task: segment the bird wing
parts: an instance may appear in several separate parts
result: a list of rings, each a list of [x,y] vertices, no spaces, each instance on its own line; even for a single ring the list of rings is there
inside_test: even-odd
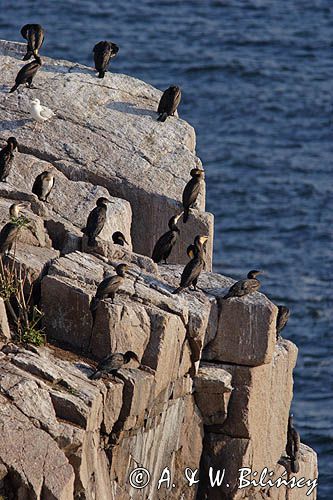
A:
[[[167,90],[166,89],[161,97],[158,107],[158,113],[162,113],[166,112],[171,114],[171,111],[173,103],[173,95],[172,90],[168,89]]]
[[[11,151],[10,151],[5,147],[4,149],[0,151],[0,173],[5,173],[6,168],[8,168],[12,162],[14,156]]]
[[[54,112],[50,109],[46,107],[42,106],[40,106],[40,114],[42,117],[47,119],[52,117],[53,115],[54,117]]]
[[[90,213],[87,220],[86,229],[86,234],[95,237],[101,232],[104,226],[106,218],[106,212],[104,208],[102,207],[95,207]]]
[[[171,114],[174,114],[175,112],[176,111],[181,99],[181,91],[182,90],[178,89],[176,94],[174,96],[172,105],[171,110]]]
[[[42,26],[34,26],[36,27],[30,29],[28,34],[29,38],[29,43],[31,47],[32,50],[37,50],[42,46],[44,39],[44,30],[40,27]]]
[[[19,228],[20,227],[13,223],[10,222],[4,225],[0,233],[0,254],[6,251],[7,247],[12,244],[14,240],[19,229]]]
[[[259,288],[260,284],[257,280],[251,279],[245,279],[237,282],[231,287],[229,293],[230,293],[235,296],[240,296],[245,295]]]
[[[98,42],[100,43],[96,44],[93,50],[94,54],[94,60],[96,69],[106,69],[107,66],[112,56],[112,48],[110,43],[106,42]]]
[[[190,207],[196,200],[198,196],[200,189],[200,182],[196,181],[198,180],[194,178],[192,178],[187,184],[184,189],[182,198],[183,206],[186,207]]]
[[[18,73],[15,80],[17,84],[18,83],[23,82],[34,76],[40,67],[36,60],[31,62],[23,66]]]
[[[39,174],[36,178],[32,187],[32,193],[38,196],[39,198],[42,194],[42,174]]]
[[[27,24],[22,27],[20,32],[22,37],[26,39],[27,39],[28,32],[31,25],[29,24]]]
[[[115,370],[121,368],[124,363],[124,358],[122,354],[120,353],[113,353],[115,354],[111,354],[102,360],[100,364],[97,368],[97,370],[103,370],[108,371]]]
[[[197,257],[196,257],[190,261],[185,267],[182,273],[180,285],[181,287],[185,287],[190,286],[193,281],[197,278],[198,278],[202,270],[203,266],[203,261]]]
[[[160,237],[156,243],[152,254],[152,258],[154,262],[160,262],[163,258],[164,255],[168,252],[170,252],[176,240],[176,237],[173,231],[168,231]]]
[[[123,282],[123,277],[116,275],[112,276],[104,279],[98,286],[96,293],[96,298],[102,299],[103,298],[110,294],[115,292]]]

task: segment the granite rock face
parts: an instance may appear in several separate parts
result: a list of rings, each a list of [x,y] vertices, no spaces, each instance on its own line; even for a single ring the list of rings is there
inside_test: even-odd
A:
[[[143,82],[125,75],[107,74],[103,80],[98,80],[92,69],[65,61],[55,61],[43,56],[43,66],[35,78],[38,89],[29,90],[22,87],[14,94],[6,94],[23,64],[21,56],[24,44],[2,41],[0,45],[0,71],[4,75],[1,99],[2,118],[0,136],[4,140],[14,133],[20,145],[20,151],[39,159],[47,161],[71,180],[88,182],[106,188],[112,196],[128,200],[131,204],[133,215],[132,238],[134,251],[151,257],[155,242],[167,229],[168,220],[177,213],[181,212],[181,197],[185,185],[190,178],[189,173],[194,166],[202,164],[195,154],[195,134],[193,128],[181,119],[175,117],[162,124],[156,121],[157,115],[156,111],[161,92]],[[198,210],[193,210],[187,224],[181,223],[181,238],[171,257],[169,262],[183,263],[187,261],[186,248],[198,233],[210,236],[207,246],[207,270],[211,269],[213,237],[213,219],[211,214],[205,213],[205,190],[198,199]],[[29,117],[29,101],[36,97],[55,112],[57,116],[45,124],[37,142],[32,129],[34,125]]]
[[[9,220],[8,207],[16,201],[26,202],[22,212],[30,224],[20,230],[15,247],[3,262],[29,275],[27,294],[33,287],[36,304],[41,308],[47,344],[42,347],[18,344],[7,301],[0,299],[0,497],[9,500],[65,500],[220,499],[304,499],[304,489],[249,487],[237,489],[238,468],[247,466],[259,471],[267,466],[278,478],[288,469],[285,454],[287,424],[292,396],[292,374],[298,350],[291,342],[275,339],[276,306],[262,293],[227,301],[221,299],[234,280],[212,272],[213,218],[205,211],[204,189],[186,224],[179,222],[181,236],[168,265],[156,265],[150,257],[156,239],[167,230],[168,218],[181,211],[181,195],[192,167],[201,164],[195,153],[195,134],[193,128],[178,117],[168,119],[163,125],[155,120],[160,91],[126,75],[108,74],[101,82],[91,69],[77,64],[43,58],[44,65],[35,78],[36,89],[20,88],[16,94],[7,94],[22,63],[24,45],[5,41],[0,43],[0,66],[4,81],[0,93],[0,147],[11,134],[17,137],[20,149],[7,183],[0,183],[0,228]],[[186,257],[186,247],[198,233],[209,235],[206,269],[199,278],[197,291],[185,290],[176,296],[171,292],[178,286]],[[89,247],[80,230],[99,196],[107,196],[111,201],[106,224],[94,247]],[[93,319],[89,306],[103,277],[113,273],[120,262],[126,262],[130,269],[113,302],[109,297],[100,301]],[[98,380],[89,380],[98,362],[109,353],[135,350],[141,363],[132,360],[114,375],[105,374]],[[57,113],[36,136],[27,110],[29,99],[37,97]],[[30,192],[35,177],[45,169],[54,172],[56,183],[46,204]],[[317,478],[316,452],[302,444],[298,477]],[[144,489],[134,487],[132,470],[145,467],[151,474]],[[210,468],[225,470],[226,480],[213,488],[209,480]],[[112,233],[121,230],[129,243],[123,247],[112,243]],[[316,489],[309,498],[316,499]],[[135,480],[144,480],[144,473]]]

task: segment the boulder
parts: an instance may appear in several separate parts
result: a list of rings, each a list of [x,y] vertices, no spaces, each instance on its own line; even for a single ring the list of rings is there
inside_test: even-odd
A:
[[[206,363],[200,365],[199,370],[194,379],[194,392],[196,404],[201,412],[205,426],[211,426],[223,424],[227,417],[228,406],[232,390],[233,389],[231,383],[232,377],[230,373],[222,368],[218,365],[213,365]]]

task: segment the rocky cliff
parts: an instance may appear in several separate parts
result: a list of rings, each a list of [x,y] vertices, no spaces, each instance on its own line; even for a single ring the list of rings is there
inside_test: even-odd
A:
[[[14,343],[3,300],[0,300],[0,499],[80,500],[174,499],[303,499],[310,487],[297,488],[253,486],[237,490],[238,469],[245,466],[260,473],[266,466],[278,478],[286,472],[278,462],[285,453],[287,425],[292,395],[292,374],[297,358],[297,346],[286,340],[276,341],[276,306],[259,292],[242,299],[221,300],[233,280],[212,272],[213,216],[205,211],[204,191],[186,226],[181,223],[181,236],[168,265],[156,266],[149,257],[156,239],[166,230],[169,218],[181,209],[181,195],[191,168],[201,164],[195,153],[195,134],[192,127],[177,117],[158,124],[155,111],[161,92],[142,82],[124,75],[109,74],[99,81],[90,67],[43,58],[44,63],[33,83],[38,88],[7,94],[21,65],[24,45],[0,41],[1,92],[0,144],[14,134],[20,145],[8,183],[0,183],[0,226],[8,220],[8,207],[17,199],[29,203],[24,212],[31,225],[20,231],[14,257],[8,259],[28,273],[32,285],[37,283],[47,344],[41,348]],[[196,234],[209,234],[206,271],[201,274],[198,291],[172,295],[186,260],[186,248]],[[114,265],[124,261],[130,264],[128,276],[113,304],[109,299],[100,302],[94,323],[88,305],[105,273],[114,271]],[[111,200],[106,224],[92,253],[87,246],[80,230],[97,198],[106,194]],[[116,376],[94,381],[88,379],[97,361],[111,352],[136,351],[142,364],[133,361]],[[36,175],[45,170],[53,170],[56,182],[47,204],[39,201],[30,191]],[[34,96],[57,114],[37,132],[28,114],[28,102]],[[317,478],[316,452],[302,444],[298,478]],[[117,230],[123,231],[129,243],[125,248],[110,243],[111,234]],[[222,485],[213,487],[210,483],[210,469],[226,471]],[[140,467],[151,473],[146,486],[147,472],[130,473]],[[189,477],[201,481],[189,486]],[[307,498],[316,499],[316,489]]]

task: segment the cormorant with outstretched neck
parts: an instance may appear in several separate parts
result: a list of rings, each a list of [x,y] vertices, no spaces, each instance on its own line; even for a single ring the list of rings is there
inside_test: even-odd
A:
[[[256,276],[264,273],[261,271],[253,270],[248,273],[247,278],[239,281],[232,285],[229,291],[222,299],[227,299],[235,297],[242,297],[249,294],[259,290],[261,285],[260,281],[256,277]]]
[[[7,140],[7,144],[0,152],[0,181],[5,182],[10,172],[13,163],[14,157],[14,151],[18,149],[18,145],[17,141],[15,137],[9,137]]]
[[[116,274],[105,278],[98,286],[95,296],[92,300],[90,305],[90,309],[94,318],[97,307],[100,301],[106,298],[111,298],[113,304],[115,295],[119,288],[124,283],[125,279],[126,272],[128,268],[127,264],[121,263],[116,268]]]
[[[177,289],[172,292],[174,294],[178,293],[184,289],[193,285],[195,291],[199,276],[204,267],[204,245],[208,238],[207,236],[201,236],[197,235],[194,241],[195,250],[195,254],[191,261],[186,265],[182,273],[180,285]]]
[[[178,226],[177,228],[177,223],[182,214],[178,214],[180,215],[174,216],[170,219],[168,224],[169,230],[160,237],[156,243],[153,250],[152,258],[155,263],[159,263],[163,259],[165,264],[167,264],[167,258],[169,257],[172,250],[177,241],[180,232]]]
[[[90,380],[95,380],[100,378],[103,373],[112,374],[116,374],[118,370],[122,368],[125,364],[129,363],[132,358],[140,364],[137,354],[132,351],[128,351],[124,354],[120,353],[112,353],[103,359],[98,365],[95,371],[89,377]]]
[[[157,113],[159,114],[158,121],[164,122],[168,116],[173,116],[176,111],[181,99],[181,89],[177,86],[171,86],[165,90],[160,100],[158,107]]]
[[[42,61],[39,56],[35,56],[35,60],[32,61],[21,68],[17,75],[15,80],[15,84],[8,93],[14,92],[20,85],[27,84],[29,88],[32,88],[32,83],[33,79],[37,72],[40,68],[42,64]]]
[[[36,177],[32,189],[32,193],[36,195],[40,201],[47,202],[48,197],[50,194],[55,182],[54,175],[48,171],[44,171]]]
[[[111,59],[115,58],[120,48],[115,44],[111,42],[105,41],[101,41],[95,45],[93,50],[95,67],[99,73],[98,77],[101,78],[105,77],[105,73],[108,69],[109,63]]]
[[[287,454],[291,461],[291,471],[296,474],[299,470],[299,460],[298,462],[299,457],[300,441],[300,436],[293,424],[293,415],[289,416],[288,424],[287,439],[286,450]]]
[[[82,232],[88,236],[88,245],[92,246],[96,245],[96,238],[100,233],[105,225],[107,212],[107,205],[112,202],[106,198],[102,197],[96,201],[96,206],[90,213],[88,217],[86,227],[82,229]]]
[[[286,325],[288,321],[290,315],[290,311],[288,307],[284,306],[278,306],[278,311],[276,325],[276,335],[277,339],[279,338],[280,334],[280,333]]]
[[[190,180],[186,185],[183,192],[182,200],[184,209],[183,222],[186,223],[188,219],[189,214],[189,210],[195,203],[199,194],[200,190],[201,184],[204,178],[204,171],[197,168],[191,170],[190,174],[192,178]]]
[[[44,39],[44,30],[41,25],[37,24],[27,24],[22,27],[21,32],[22,37],[26,39],[28,43],[27,44],[27,51],[22,60],[29,60],[33,55],[34,57],[38,56],[38,52],[43,43]]]
[[[123,246],[128,245],[128,242],[127,242],[123,233],[119,231],[116,231],[112,236],[113,243],[116,244]]]

